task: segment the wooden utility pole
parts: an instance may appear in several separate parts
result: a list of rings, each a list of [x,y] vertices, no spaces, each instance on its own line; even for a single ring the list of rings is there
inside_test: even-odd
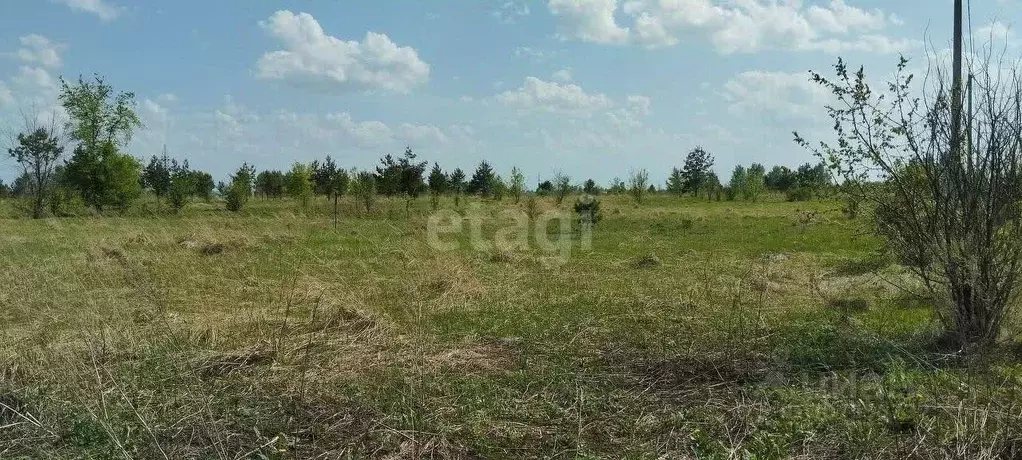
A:
[[[954,7],[953,67],[951,113],[952,119],[951,148],[952,160],[960,165],[961,157],[962,105],[963,107],[962,86],[963,36],[963,0],[954,0]]]

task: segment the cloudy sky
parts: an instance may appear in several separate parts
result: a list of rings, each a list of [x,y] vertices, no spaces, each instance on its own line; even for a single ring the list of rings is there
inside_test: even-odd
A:
[[[806,80],[807,69],[827,70],[839,56],[879,77],[888,75],[902,53],[925,69],[925,50],[949,47],[952,0],[452,0],[431,2],[328,0],[277,1],[255,0],[0,0],[0,124],[11,127],[22,110],[54,108],[60,77],[101,74],[117,89],[134,92],[146,129],[137,134],[128,151],[146,159],[163,149],[221,178],[245,160],[265,170],[331,155],[345,166],[370,167],[385,153],[400,153],[408,144],[424,159],[469,169],[484,158],[504,174],[517,165],[532,179],[563,170],[579,182],[590,177],[604,183],[635,168],[647,168],[658,183],[697,144],[714,153],[722,177],[737,163],[796,164],[812,159],[791,142],[791,130],[826,133],[825,94]],[[985,40],[992,36],[1015,57],[1022,53],[1013,25],[1022,20],[1022,0],[976,0],[972,8],[972,33]],[[0,162],[0,177],[9,181],[16,168],[6,158]]]

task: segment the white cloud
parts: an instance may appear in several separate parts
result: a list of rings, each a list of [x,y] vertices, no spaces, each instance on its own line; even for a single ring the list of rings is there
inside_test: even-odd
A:
[[[60,86],[58,78],[54,76],[54,71],[62,66],[61,54],[67,46],[54,43],[45,37],[35,34],[31,34],[20,37],[21,48],[9,55],[22,62],[16,73],[5,80],[0,80],[0,106],[17,105],[23,109],[63,119],[67,114],[57,101]]]
[[[156,102],[148,98],[143,100],[142,106],[145,112],[151,115],[155,116],[159,118],[165,118],[167,114],[167,109]]]
[[[549,0],[548,6],[552,14],[560,19],[558,34],[562,39],[573,38],[596,43],[625,43],[629,38],[629,29],[620,27],[615,19],[617,0]]]
[[[528,58],[537,61],[542,61],[551,57],[552,53],[542,50],[529,47],[517,47],[513,52],[514,57],[519,58]]]
[[[517,107],[521,109],[542,111],[554,113],[588,116],[613,106],[610,98],[600,93],[591,94],[587,93],[579,86],[575,84],[561,84],[554,82],[547,82],[535,77],[526,77],[524,85],[514,90],[506,91],[495,96],[496,101],[509,106]]]
[[[550,82],[534,77],[527,77],[523,85],[515,90],[504,91],[483,102],[495,102],[518,110],[520,116],[516,119],[506,120],[509,128],[520,131],[523,124],[536,126],[532,131],[525,131],[530,139],[541,141],[548,146],[586,145],[592,147],[608,148],[619,143],[644,125],[645,118],[650,115],[652,102],[649,97],[641,95],[630,95],[621,99],[615,99],[601,93],[588,93],[579,84]],[[530,116],[535,114],[553,114],[559,122],[551,124],[549,119]],[[564,127],[568,128],[563,133],[553,126]]]
[[[628,95],[623,106],[607,113],[607,118],[614,127],[620,131],[627,131],[642,126],[642,119],[652,113],[651,106],[651,98],[641,95]]]
[[[393,140],[394,133],[392,129],[384,123],[379,121],[355,121],[353,116],[349,113],[345,112],[339,113],[331,113],[326,115],[325,119],[328,124],[334,126],[342,132],[358,141],[358,145],[364,146],[375,147],[385,145]]]
[[[62,64],[61,53],[65,47],[62,45],[53,43],[47,38],[43,36],[35,34],[30,34],[19,38],[22,47],[17,51],[16,55],[18,59],[28,64],[37,65],[47,68],[59,68]]]
[[[13,78],[13,82],[17,85],[33,93],[37,93],[43,97],[55,98],[58,88],[58,81],[48,70],[41,67],[21,66],[18,74]]]
[[[1016,35],[1009,24],[999,21],[993,21],[976,29],[974,36],[977,41],[984,44],[989,43],[995,46],[1006,44],[1013,45],[1017,44]]]
[[[408,47],[399,47],[384,34],[368,32],[362,42],[341,40],[326,34],[315,18],[307,13],[295,14],[289,11],[277,11],[266,21],[260,22],[261,27],[280,41],[285,49],[264,54],[257,63],[257,76],[264,79],[282,80],[296,86],[319,88],[330,90],[380,90],[407,93],[413,88],[428,81],[431,67],[420,59],[415,49]]]
[[[878,9],[868,10],[848,5],[844,0],[832,0],[827,4],[804,7],[801,1],[745,0],[724,3],[711,0],[625,0],[619,9],[617,0],[549,0],[548,8],[559,20],[558,34],[560,38],[607,44],[636,44],[652,48],[678,45],[685,38],[704,37],[721,53],[753,52],[765,49],[844,51],[897,52],[916,46],[916,41],[884,37],[880,32],[893,25],[901,25],[901,20]],[[631,19],[631,26],[623,25],[616,20],[619,12],[622,17]]]
[[[748,114],[767,113],[775,116],[792,117],[815,117],[823,112],[823,107],[834,99],[822,86],[810,81],[807,73],[768,72],[764,71],[747,71],[730,80],[723,85],[723,97],[729,104],[729,110],[735,114]]]
[[[115,19],[120,15],[122,8],[108,3],[104,0],[54,0],[60,3],[67,5],[74,10],[86,12],[96,15],[103,21],[111,21]]]
[[[564,82],[572,82],[572,74],[571,69],[565,68],[557,71],[553,73],[552,77],[556,80]]]
[[[14,103],[14,98],[12,93],[3,81],[0,81],[0,108]]]
[[[515,24],[521,19],[529,16],[531,12],[529,5],[518,0],[512,1],[505,1],[496,9],[492,12],[492,16],[499,20],[501,23],[508,24]]]
[[[156,100],[159,102],[167,104],[174,103],[178,102],[178,97],[172,93],[165,93],[158,96]]]
[[[832,0],[827,8],[814,4],[807,9],[806,16],[810,23],[825,31],[840,34],[846,34],[856,31],[874,31],[881,30],[889,23],[900,23],[894,16],[889,17],[879,9],[868,11],[847,5],[843,0]]]

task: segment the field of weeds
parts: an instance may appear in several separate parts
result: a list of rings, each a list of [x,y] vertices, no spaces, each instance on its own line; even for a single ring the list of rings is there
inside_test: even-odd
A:
[[[1010,343],[986,357],[966,360],[942,344],[930,304],[912,290],[913,281],[883,255],[864,218],[847,220],[836,202],[712,202],[655,195],[639,206],[626,197],[608,196],[589,248],[574,247],[569,253],[530,248],[472,247],[468,231],[443,237],[459,246],[442,252],[429,243],[429,204],[424,199],[407,211],[403,201],[382,201],[368,214],[345,202],[336,228],[324,199],[303,210],[289,201],[255,200],[240,214],[226,213],[217,205],[192,205],[181,217],[141,212],[125,217],[0,221],[0,458],[1014,458],[1022,455],[1022,367]],[[479,202],[484,237],[500,231],[502,211],[526,206],[505,202]],[[541,209],[555,209],[553,199],[539,199]]]

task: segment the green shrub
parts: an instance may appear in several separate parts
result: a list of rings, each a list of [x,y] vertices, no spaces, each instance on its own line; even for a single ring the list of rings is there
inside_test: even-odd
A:
[[[227,209],[232,212],[238,212],[243,208],[247,201],[249,194],[243,183],[236,182],[227,187],[225,196],[226,206]]]
[[[574,209],[582,226],[595,226],[602,218],[602,213],[600,210],[600,200],[591,195],[583,195],[577,199],[574,205]]]
[[[811,201],[815,196],[815,192],[812,188],[806,187],[797,187],[787,192],[787,201],[792,202]]]

